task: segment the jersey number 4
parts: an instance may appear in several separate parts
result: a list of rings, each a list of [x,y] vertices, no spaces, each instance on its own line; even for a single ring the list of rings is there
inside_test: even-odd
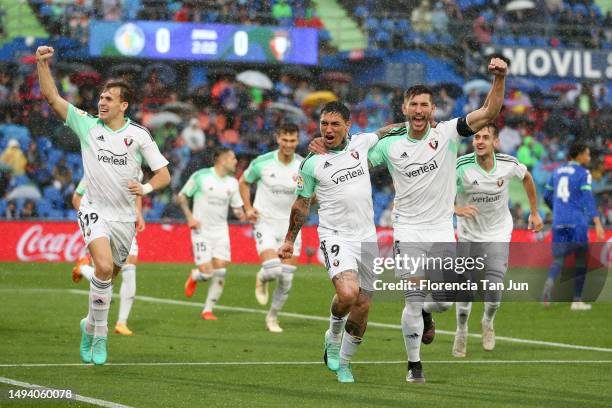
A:
[[[557,186],[556,193],[557,197],[563,201],[565,203],[567,203],[570,197],[569,182],[568,176],[564,176],[559,179]]]

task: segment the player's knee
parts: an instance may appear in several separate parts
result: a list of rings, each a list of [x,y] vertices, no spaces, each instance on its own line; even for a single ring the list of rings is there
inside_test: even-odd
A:
[[[111,279],[114,275],[115,270],[115,266],[111,260],[99,260],[95,262],[95,275],[98,279],[107,280]]]
[[[485,302],[485,308],[489,309],[490,310],[496,310],[500,307],[501,303],[501,302],[496,301],[494,302]]]
[[[349,285],[345,285],[337,288],[337,296],[339,301],[344,304],[353,305],[356,303],[359,295],[359,290],[358,286]]]

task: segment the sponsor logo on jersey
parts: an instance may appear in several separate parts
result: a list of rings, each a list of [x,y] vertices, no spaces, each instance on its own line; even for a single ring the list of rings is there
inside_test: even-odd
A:
[[[323,168],[325,169],[326,168],[332,166],[332,164],[326,161],[324,164]]]
[[[410,178],[417,177],[430,172],[438,169],[439,167],[436,160],[432,162],[422,163],[412,163],[404,168],[404,174]],[[414,166],[418,166],[415,169]]]
[[[127,153],[125,153],[120,155],[116,154],[109,150],[103,149],[98,150],[97,158],[99,162],[106,163],[119,166],[127,166]]]
[[[99,141],[105,142],[105,139],[103,135],[100,135],[95,139]]]
[[[361,165],[361,162],[352,167],[339,170],[332,174],[331,177],[332,180],[336,185],[342,183],[346,182],[354,178],[359,177],[365,174],[365,171]]]
[[[401,159],[408,159],[409,157],[410,156],[406,153],[408,152],[403,152],[400,156]]]
[[[497,181],[497,186],[501,188],[504,183],[504,180],[501,178],[500,177]]]
[[[473,185],[479,185],[478,181],[476,180],[474,180],[472,184]]]
[[[490,195],[485,194],[481,195],[476,195],[471,197],[471,201],[474,203],[479,203],[483,204],[490,203],[494,203],[500,201],[502,196],[501,194],[494,194]]]
[[[359,152],[357,151],[351,151],[351,155],[354,159],[359,160]]]
[[[275,173],[271,173],[270,176],[270,178],[275,178],[275,176],[276,178]]]
[[[438,146],[438,141],[436,140],[432,140],[427,144],[434,150],[436,150]]]

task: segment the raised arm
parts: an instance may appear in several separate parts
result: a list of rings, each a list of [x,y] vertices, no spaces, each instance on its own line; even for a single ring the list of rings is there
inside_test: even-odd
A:
[[[290,222],[287,234],[286,234],[284,243],[279,250],[278,254],[281,259],[287,259],[293,257],[293,249],[294,243],[298,234],[306,220],[309,214],[311,201],[311,197],[298,196],[295,201],[291,209],[290,218]]]
[[[60,96],[51,73],[49,66],[49,60],[54,56],[54,48],[47,46],[39,46],[36,52],[37,68],[41,94],[49,104],[58,117],[60,117],[65,123],[67,116],[69,103]]]
[[[494,75],[492,86],[484,102],[482,107],[472,112],[467,115],[467,123],[473,132],[477,132],[488,123],[495,119],[500,112],[504,102],[505,86],[505,79],[508,69],[507,63],[503,60],[499,58],[492,58],[487,69]]]
[[[542,230],[543,226],[543,222],[539,214],[537,203],[537,197],[535,184],[532,176],[528,170],[523,179],[523,186],[528,198],[530,206],[530,214],[528,220],[528,229],[538,232]]]

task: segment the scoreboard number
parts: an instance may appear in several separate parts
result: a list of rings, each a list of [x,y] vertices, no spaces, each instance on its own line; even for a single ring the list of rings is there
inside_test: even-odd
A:
[[[234,53],[238,56],[243,56],[247,55],[248,51],[248,43],[249,41],[247,32],[240,30],[235,32],[234,37]]]

